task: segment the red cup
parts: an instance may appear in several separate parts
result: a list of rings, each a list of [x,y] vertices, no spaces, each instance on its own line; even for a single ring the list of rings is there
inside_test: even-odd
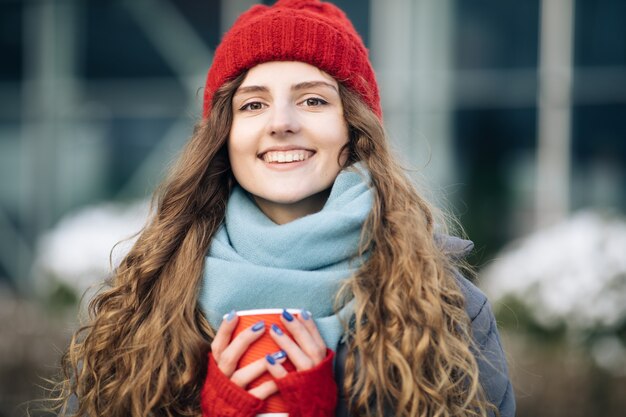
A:
[[[284,309],[257,309],[255,310],[243,310],[236,313],[239,318],[238,323],[233,333],[233,338],[242,331],[261,321],[265,321],[265,333],[258,339],[252,343],[240,359],[237,366],[238,369],[270,354],[278,352],[280,348],[274,341],[269,334],[271,326],[275,323],[287,336],[289,333],[283,325],[281,321],[281,316]],[[265,404],[261,413],[257,417],[265,416],[280,417],[288,417],[287,404],[278,392],[265,400]],[[251,389],[263,383],[273,379],[269,373],[265,373],[248,385],[247,389]],[[288,372],[296,371],[294,366],[288,359],[282,364]],[[300,310],[296,309],[286,309],[289,313],[295,316],[300,315]]]

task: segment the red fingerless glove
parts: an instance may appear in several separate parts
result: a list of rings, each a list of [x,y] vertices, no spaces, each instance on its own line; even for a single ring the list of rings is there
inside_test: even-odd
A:
[[[326,358],[315,367],[308,370],[290,373],[286,376],[280,379],[275,379],[278,388],[289,407],[289,417],[334,417],[338,393],[337,386],[334,378],[333,369],[334,352],[328,348]]]
[[[260,412],[263,407],[264,402],[248,393],[247,391],[233,383],[218,367],[212,354],[209,352],[209,359],[207,375],[201,394],[201,405],[203,417],[253,417]]]

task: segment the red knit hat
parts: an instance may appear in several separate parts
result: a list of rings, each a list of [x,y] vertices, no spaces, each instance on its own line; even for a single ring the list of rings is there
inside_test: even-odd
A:
[[[240,15],[230,30],[225,34],[221,43],[216,49],[212,65],[208,73],[204,94],[203,116],[206,118],[210,112],[213,95],[220,86],[243,72],[261,63],[272,61],[298,61],[310,64],[324,71],[357,93],[379,118],[383,118],[378,88],[373,69],[369,60],[367,51],[362,40],[345,14],[333,4],[316,0],[279,0],[272,6],[256,5]]]

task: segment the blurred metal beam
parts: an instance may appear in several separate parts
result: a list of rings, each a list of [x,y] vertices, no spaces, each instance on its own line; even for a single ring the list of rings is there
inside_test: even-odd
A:
[[[209,66],[212,59],[212,52],[176,7],[166,0],[126,0],[122,3],[131,13],[149,39],[175,73],[191,97],[195,97],[199,87],[203,87],[206,70]]]
[[[225,33],[232,25],[240,14],[248,9],[252,6],[261,2],[255,0],[221,0],[221,10],[220,27],[221,33]]]
[[[184,106],[185,101],[176,97],[180,92],[179,82],[171,78],[124,78],[89,80],[80,80],[80,85],[83,96],[94,102],[103,103],[110,109],[104,112],[97,106],[83,106],[68,116],[87,121],[92,120],[107,119],[113,116],[142,117],[175,117]],[[436,75],[451,86],[451,94],[455,109],[510,108],[533,108],[537,105],[538,89],[538,70],[534,68],[506,69],[459,70],[446,73],[442,72]],[[576,68],[572,87],[571,98],[572,106],[581,105],[606,105],[626,103],[626,67],[621,66]],[[6,120],[16,120],[20,118],[21,110],[16,104],[21,102],[22,88],[33,89],[26,86],[27,82],[0,81],[0,115]],[[168,97],[172,100],[158,102],[151,97]],[[505,89],[508,94],[501,94]]]
[[[453,110],[451,95],[452,79],[438,76],[438,74],[451,74],[452,65],[454,25],[452,21],[455,1],[451,0],[416,0],[413,18],[415,36],[413,40],[414,56],[412,66],[417,73],[410,87],[416,104],[416,110],[414,123],[417,130],[423,134],[426,143],[416,150],[417,155],[424,152],[424,148],[432,151],[431,163],[424,169],[431,186],[444,192],[436,192],[433,196],[442,196],[442,200],[436,202],[443,206],[446,200],[445,189],[457,179],[455,157],[452,144]]]
[[[451,98],[452,71],[451,67],[454,1],[450,0],[371,0],[372,35],[372,58],[380,86],[385,122],[399,155],[403,157],[406,166],[418,171],[412,178],[421,180],[426,179],[429,188],[441,189],[455,180],[451,136],[452,103]]]
[[[84,96],[89,98],[89,103],[81,108],[76,116],[86,121],[94,121],[100,119],[108,120],[119,118],[173,118],[180,117],[182,109],[189,105],[189,96],[178,80],[168,77],[156,77],[152,78],[143,77],[135,78],[98,79],[83,83]]]
[[[164,133],[163,137],[159,141],[155,148],[148,154],[144,160],[135,170],[132,175],[116,195],[117,199],[139,198],[149,197],[157,186],[159,181],[164,178],[167,172],[168,164],[175,159],[175,155],[180,151],[191,134],[192,130],[193,120],[181,117],[176,120]]]
[[[24,80],[22,92],[21,120],[23,124],[21,145],[22,169],[18,176],[22,193],[20,214],[25,242],[31,242],[46,229],[51,226],[59,212],[58,183],[57,175],[59,162],[58,151],[59,140],[64,136],[63,129],[67,129],[62,121],[71,111],[75,97],[75,22],[76,0],[46,1],[29,2],[24,5],[23,23],[24,53]],[[18,245],[16,261],[18,276],[14,277],[18,285],[26,290],[30,283],[28,270],[32,260],[32,253],[24,248],[24,245]]]
[[[161,178],[164,174],[163,163],[170,160],[174,148],[182,145],[191,131],[185,128],[193,123],[192,118],[183,116],[190,112],[196,115],[200,114],[202,99],[202,89],[206,75],[212,59],[212,52],[178,10],[166,0],[126,0],[124,4],[142,28],[150,40],[172,69],[186,90],[188,101],[180,110],[180,118],[166,131],[157,144],[137,168],[118,194],[117,198],[122,198],[145,194],[147,190],[141,190],[145,185]],[[167,32],[161,29],[167,27]]]
[[[392,2],[381,0],[371,0],[370,6],[371,26],[371,59],[376,72],[379,85],[386,127],[403,155],[412,155],[412,145],[411,140],[414,135],[412,121],[412,116],[415,112],[411,86],[412,79],[412,59],[413,48],[411,47],[414,35],[413,30],[413,0],[397,0]]]
[[[539,74],[537,167],[536,190],[536,228],[542,228],[563,219],[569,212],[570,185],[571,121],[572,62],[574,34],[574,0],[542,0],[541,9]]]
[[[0,206],[0,232],[2,237],[0,240],[0,264],[2,264],[7,272],[9,277],[14,285],[24,295],[29,288],[30,280],[24,279],[28,274],[30,267],[30,263],[33,258],[32,248],[22,233],[13,223],[13,222]]]

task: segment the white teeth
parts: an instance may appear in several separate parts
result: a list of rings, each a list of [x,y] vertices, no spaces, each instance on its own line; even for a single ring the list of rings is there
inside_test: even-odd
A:
[[[276,151],[266,152],[263,156],[263,160],[268,163],[284,163],[302,161],[308,159],[312,154],[312,152],[303,150],[296,150],[292,151]]]

